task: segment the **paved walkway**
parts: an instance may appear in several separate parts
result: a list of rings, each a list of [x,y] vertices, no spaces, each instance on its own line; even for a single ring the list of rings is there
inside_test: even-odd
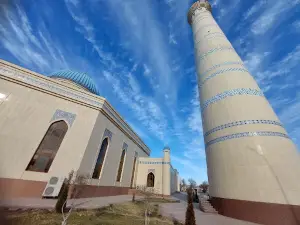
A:
[[[196,224],[203,225],[257,225],[257,224],[239,220],[234,219],[223,216],[222,215],[205,213],[201,211],[200,211],[199,207],[197,203],[195,203],[194,206],[195,216],[196,220]],[[161,204],[160,207],[160,214],[164,216],[174,218],[180,222],[184,222],[185,218],[186,208],[187,208],[186,197],[187,197],[185,193],[177,193],[173,195],[173,199],[178,199],[182,202],[178,203],[169,203]]]
[[[73,199],[68,201],[68,206],[74,203],[78,209],[91,209],[100,208],[106,206],[110,204],[114,204],[126,202],[133,200],[131,195],[120,195],[118,196],[95,197],[93,198],[85,198],[73,200]],[[27,198],[17,198],[19,199],[0,200],[0,207],[15,208],[23,208],[21,209],[28,208],[51,209],[55,208],[56,200],[52,199]],[[141,198],[142,197],[136,196],[137,200]]]

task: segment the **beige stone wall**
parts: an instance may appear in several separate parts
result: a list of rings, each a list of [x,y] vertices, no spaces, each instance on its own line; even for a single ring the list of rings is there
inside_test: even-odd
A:
[[[156,193],[161,194],[168,195],[164,193],[163,192],[164,181],[163,178],[163,166],[162,168],[163,159],[161,158],[155,158],[139,157],[138,170],[138,171],[136,175],[136,187],[141,186],[147,186],[147,177],[148,173],[152,172],[155,176],[155,180],[154,187]]]
[[[85,174],[92,174],[101,144],[105,129],[111,131],[112,135],[106,155],[100,179],[92,180],[90,184],[104,186],[116,186],[129,187],[132,173],[134,155],[145,157],[149,156],[150,151],[134,132],[109,104],[102,98],[74,86],[62,83],[4,61],[0,61],[0,93],[7,95],[6,99],[0,101],[0,177],[44,181],[48,181],[51,176],[65,176],[73,169]],[[48,173],[31,172],[25,170],[51,123],[56,110],[61,110],[76,116],[71,124],[52,164]],[[123,143],[128,144],[122,175],[121,182],[116,182],[116,179]]]
[[[147,157],[147,154],[124,134],[120,129],[109,120],[100,112],[98,116],[94,127],[86,150],[82,161],[80,167],[80,171],[83,173],[92,175],[94,168],[98,155],[99,150],[101,146],[104,133],[106,128],[107,129],[112,132],[112,137],[109,143],[105,158],[104,163],[101,174],[99,179],[93,179],[90,183],[94,185],[107,186],[118,186],[129,187],[130,185],[131,178],[135,152],[142,157]],[[123,147],[124,142],[128,145],[125,157],[121,180],[120,182],[116,182],[118,168]]]
[[[193,9],[193,15],[191,19],[194,36],[196,65],[197,65],[198,81],[203,122],[203,129],[205,136],[210,194],[215,197],[264,202],[300,205],[300,157],[293,142],[287,137],[287,133],[253,78],[208,10],[199,3],[195,3]],[[243,88],[255,92],[242,91]],[[237,136],[241,132],[244,136]]]
[[[137,177],[136,182],[136,186],[147,186],[147,175],[151,172],[153,172],[155,176],[155,186],[154,186],[156,193],[166,195],[170,195],[175,192],[179,190],[178,186],[179,180],[178,171],[171,166],[170,155],[170,149],[164,149],[163,152],[164,155],[163,158],[149,158],[141,157],[139,158],[138,171],[136,175]]]
[[[0,141],[1,145],[0,170],[0,177],[46,181],[53,175],[60,175],[65,176],[73,169],[77,169],[79,166],[89,139],[93,127],[99,111],[47,94],[0,78],[0,92],[8,94],[8,98],[0,104]],[[51,123],[51,119],[57,109],[65,111],[77,115],[72,125],[69,129],[52,164],[48,173],[41,173],[25,171],[28,164]]]
[[[171,186],[170,184],[171,190],[171,194],[175,192],[179,191],[178,182],[179,184],[179,178],[178,171],[176,169],[172,168],[171,171]]]

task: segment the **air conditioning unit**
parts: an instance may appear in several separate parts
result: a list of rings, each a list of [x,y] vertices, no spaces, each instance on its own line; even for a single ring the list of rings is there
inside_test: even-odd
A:
[[[55,176],[51,177],[46,186],[42,195],[44,197],[57,197],[59,194],[64,182],[65,178],[63,177],[53,177]]]

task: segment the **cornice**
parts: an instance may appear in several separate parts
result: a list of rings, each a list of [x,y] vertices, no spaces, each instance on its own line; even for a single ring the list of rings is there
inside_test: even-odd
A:
[[[144,150],[146,154],[150,155],[151,151],[148,147],[141,139],[133,130],[125,121],[114,109],[110,104],[109,102],[105,100],[103,105],[102,108],[105,112],[125,130],[130,136],[134,138],[134,139],[140,147]]]
[[[150,155],[151,151],[150,150],[141,139],[125,121],[113,108],[108,101],[104,98],[83,90],[75,86],[71,87],[53,79],[26,69],[5,61],[0,59],[0,77],[28,87],[40,91],[86,106],[104,112],[103,114],[116,124],[127,136],[143,149],[146,154]]]

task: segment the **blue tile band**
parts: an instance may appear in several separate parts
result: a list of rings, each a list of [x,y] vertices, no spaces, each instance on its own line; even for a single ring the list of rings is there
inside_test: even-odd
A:
[[[240,65],[244,66],[243,62],[239,61],[229,61],[219,64],[217,64],[207,70],[203,73],[200,74],[201,77],[204,77],[213,70],[222,66],[233,65]]]
[[[207,52],[203,54],[199,57],[198,56],[198,60],[202,60],[208,56],[209,55],[216,52],[220,51],[224,51],[228,50],[230,51],[234,51],[234,48],[230,46],[221,46],[223,47],[218,47],[210,50]]]
[[[209,33],[203,36],[205,37],[217,35],[220,35],[225,36],[224,33],[220,32],[213,32]]]
[[[140,164],[170,164],[170,162],[162,162],[160,161],[156,162],[152,162],[148,161],[150,162],[146,161],[139,161]]]
[[[204,102],[201,108],[201,112],[202,112],[210,105],[215,103],[228,97],[230,97],[238,95],[245,95],[260,96],[264,96],[262,91],[255,89],[245,88],[241,88],[239,89],[235,89],[223,92],[223,93],[218,94],[215,96],[209,99]]]
[[[262,136],[268,136],[277,137],[290,138],[286,134],[278,132],[263,131],[260,131],[256,132],[246,132],[233,134],[217,138],[206,143],[205,146],[206,148],[213,144],[228,140],[233,139],[245,137]]]
[[[207,77],[199,84],[199,88],[201,88],[207,81],[216,76],[220,75],[224,73],[231,72],[239,72],[248,73],[250,72],[246,69],[242,68],[225,68],[227,69],[223,69],[216,72],[212,74]]]
[[[217,131],[232,127],[244,125],[253,124],[269,124],[278,126],[283,127],[283,125],[279,122],[271,120],[242,120],[244,121],[239,121],[233,122],[218,126],[208,131],[204,134],[204,137],[206,137],[211,134]]]

